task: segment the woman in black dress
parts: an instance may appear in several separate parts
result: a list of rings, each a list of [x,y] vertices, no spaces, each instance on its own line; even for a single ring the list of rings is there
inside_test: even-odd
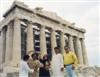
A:
[[[50,77],[50,70],[49,72],[50,64],[50,60],[49,60],[47,55],[44,55],[42,60],[41,58],[40,61],[43,65],[44,66],[40,68],[39,71],[39,77]]]

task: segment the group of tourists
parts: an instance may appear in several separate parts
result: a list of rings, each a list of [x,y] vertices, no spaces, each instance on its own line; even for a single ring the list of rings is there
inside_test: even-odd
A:
[[[39,53],[31,53],[33,54],[28,53],[27,55],[24,55],[20,63],[20,66],[19,77],[64,77],[64,72],[66,72],[68,77],[77,77],[75,71],[75,69],[77,65],[78,61],[76,56],[74,52],[72,51],[67,47],[65,47],[65,52],[62,54],[59,48],[60,47],[55,47],[54,50],[55,50],[55,54],[53,55],[51,61],[48,55],[46,54],[45,53],[42,57]]]

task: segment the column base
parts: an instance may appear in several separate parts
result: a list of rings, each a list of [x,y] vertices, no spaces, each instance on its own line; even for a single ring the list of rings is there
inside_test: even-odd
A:
[[[8,73],[19,72],[19,67],[7,66],[3,68],[3,72],[6,73]]]
[[[9,74],[7,73],[12,73],[19,72],[19,65],[16,63],[12,61],[4,63],[2,65],[2,73]]]
[[[2,75],[4,75],[0,77],[11,77],[11,75],[19,72],[19,67],[15,66],[13,65],[15,64],[10,65],[9,63],[9,65],[5,64],[2,68],[3,68]],[[14,75],[13,77],[15,77]],[[18,77],[18,76],[17,75],[17,77]]]

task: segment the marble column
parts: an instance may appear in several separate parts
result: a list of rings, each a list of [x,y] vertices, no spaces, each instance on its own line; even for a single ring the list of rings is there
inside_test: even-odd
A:
[[[10,62],[12,54],[12,39],[13,41],[12,36],[13,36],[12,33],[12,24],[10,22],[7,26],[6,41],[6,52],[5,57],[6,55],[5,60],[8,65],[8,62]]]
[[[68,35],[68,43],[70,50],[74,52],[75,51],[74,48],[73,41],[73,37],[70,35]]]
[[[83,60],[82,51],[81,45],[80,38],[76,37],[76,42],[75,40],[76,44],[75,47],[77,56],[78,58],[79,64],[83,64]]]
[[[85,44],[84,38],[81,39],[81,44],[83,57],[83,61],[85,65],[88,65],[88,61],[86,49]]]
[[[33,31],[32,22],[28,22],[27,25],[28,25],[27,28],[27,53],[30,51],[34,51],[34,40]]]
[[[45,30],[45,26],[41,26],[40,31],[40,51],[42,55],[47,54],[47,52],[46,41]]]
[[[5,62],[5,58],[6,48],[6,26],[2,28],[4,29],[1,30],[1,51],[0,49],[1,53],[1,62],[4,63]]]
[[[0,52],[0,66],[2,62],[2,51],[1,51]],[[1,35],[1,30],[0,33],[0,50],[1,50],[1,46],[2,46],[1,43],[2,40]]]
[[[64,53],[65,49],[64,51],[65,41],[64,34],[65,33],[61,32],[61,52]]]
[[[57,46],[56,38],[56,34],[55,30],[52,29],[51,32],[51,42],[52,54],[55,54],[54,48]]]
[[[3,30],[1,30],[0,35],[0,70],[3,70],[3,64],[5,59],[5,55],[4,46],[4,41],[5,43],[4,38],[5,35]]]
[[[0,66],[2,64],[3,58],[3,31],[1,29],[0,36]]]
[[[21,29],[20,20],[17,18],[15,18],[14,21],[14,28],[13,41],[13,58],[12,65],[14,66],[18,66],[21,59]]]

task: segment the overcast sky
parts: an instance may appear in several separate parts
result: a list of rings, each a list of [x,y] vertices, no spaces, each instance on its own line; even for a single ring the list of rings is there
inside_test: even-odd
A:
[[[68,21],[73,22],[75,22],[77,27],[85,28],[87,32],[85,35],[86,37],[85,36],[86,40],[85,38],[86,43],[87,51],[89,62],[90,65],[98,65],[100,66],[100,40],[99,41],[100,37],[100,30],[99,32],[100,27],[98,26],[100,26],[99,21],[100,21],[99,17],[100,19],[99,12],[100,12],[99,9],[100,8],[99,4],[99,0],[19,0],[17,1],[21,1],[28,5],[30,8],[34,8],[38,6],[45,8],[43,9],[45,10],[55,12],[60,16]],[[9,9],[14,0],[0,0],[0,22],[3,18],[2,15],[4,14],[7,9]]]

